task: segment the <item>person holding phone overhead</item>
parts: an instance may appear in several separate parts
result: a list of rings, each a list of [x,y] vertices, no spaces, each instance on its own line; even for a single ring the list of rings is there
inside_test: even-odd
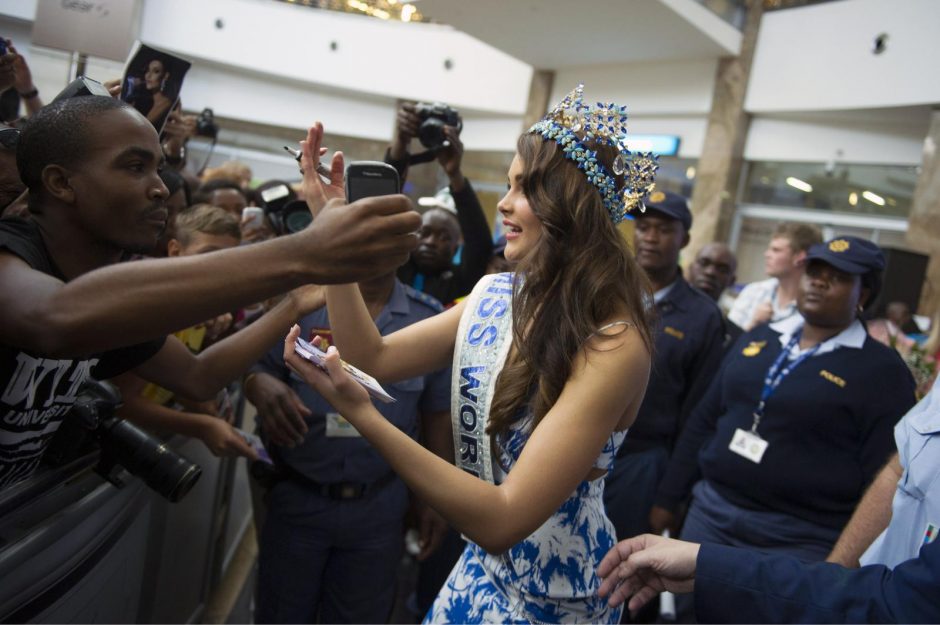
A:
[[[520,138],[509,172],[507,193],[497,205],[507,230],[506,258],[518,262],[518,273],[484,276],[467,299],[441,314],[384,337],[380,336],[356,287],[349,284],[327,291],[334,346],[328,349],[325,373],[293,352],[299,328],[288,334],[284,352],[286,364],[322,395],[382,454],[407,485],[467,538],[468,544],[426,617],[427,622],[618,622],[621,610],[596,597],[599,581],[593,569],[616,539],[602,502],[603,480],[643,398],[650,367],[651,331],[644,301],[651,296],[649,285],[615,226],[652,188],[655,163],[648,155],[630,154],[626,147],[625,108],[611,104],[590,108],[583,105],[580,85]],[[457,468],[427,451],[378,414],[365,390],[341,370],[337,345],[347,360],[385,384],[453,363],[452,412]],[[334,155],[331,184],[323,184],[314,173],[323,128],[314,127],[303,146],[304,187],[312,209],[341,197],[342,155]]]

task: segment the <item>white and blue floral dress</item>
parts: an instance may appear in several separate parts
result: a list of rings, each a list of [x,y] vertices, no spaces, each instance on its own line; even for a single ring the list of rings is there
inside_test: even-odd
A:
[[[491,555],[473,542],[469,542],[425,618],[424,623],[619,623],[622,607],[610,608],[606,600],[596,596],[600,581],[596,574],[596,567],[616,541],[615,531],[605,512],[603,502],[604,478],[580,483],[574,492],[548,520],[532,534],[501,555]],[[501,483],[519,457],[531,432],[532,420],[530,416],[514,423],[501,445],[499,463],[493,468],[497,484]],[[611,469],[618,449],[626,436],[625,432],[613,432],[594,466],[606,470]]]

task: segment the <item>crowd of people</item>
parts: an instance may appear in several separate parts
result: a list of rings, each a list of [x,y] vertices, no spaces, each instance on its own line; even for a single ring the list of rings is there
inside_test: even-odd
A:
[[[238,383],[257,410],[258,432],[273,466],[256,474],[265,502],[259,524],[258,622],[386,622],[391,612],[407,526],[417,528],[418,582],[408,607],[426,622],[654,622],[657,593],[680,592],[677,615],[681,621],[928,621],[940,619],[940,453],[940,400],[928,381],[916,380],[903,356],[915,349],[938,350],[936,331],[923,349],[903,333],[911,310],[892,302],[884,319],[870,320],[886,259],[876,243],[851,235],[824,239],[814,226],[784,222],[775,229],[764,254],[767,279],[744,286],[727,313],[718,304],[736,286],[737,258],[727,243],[715,241],[697,250],[685,276],[680,262],[694,223],[688,198],[655,187],[655,158],[627,150],[624,108],[585,106],[580,85],[520,137],[497,210],[503,236],[496,239],[463,165],[459,127],[447,126],[434,162],[448,182],[442,203],[421,213],[400,193],[345,202],[343,154],[324,147],[324,126],[316,121],[300,143],[300,182],[254,182],[245,167],[234,163],[196,175],[186,163],[186,141],[195,134],[195,117],[174,109],[161,136],[141,113],[117,98],[89,95],[41,103],[22,56],[13,48],[0,59],[0,90],[14,89],[25,102],[27,115],[0,128],[0,488],[10,488],[42,470],[44,454],[87,380],[110,380],[124,397],[120,416],[150,431],[196,437],[213,453],[261,464],[259,449],[233,423],[229,387]],[[401,106],[386,160],[406,180],[420,120],[412,104]],[[396,401],[376,405],[347,365],[373,376]],[[315,366],[294,349],[301,338],[325,350],[323,365]],[[300,207],[309,226],[285,217]],[[616,227],[630,219],[632,242]]]

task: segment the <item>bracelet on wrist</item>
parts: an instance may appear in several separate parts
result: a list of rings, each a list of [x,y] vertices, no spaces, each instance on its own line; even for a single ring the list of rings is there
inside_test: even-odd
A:
[[[18,92],[18,95],[22,98],[26,100],[32,99],[38,96],[39,92],[37,88],[31,90],[26,92]]]
[[[186,154],[186,149],[184,145],[181,145],[178,150],[177,154],[170,154],[166,148],[166,143],[162,147],[164,152],[164,156],[167,163],[173,165],[181,163],[185,160]]]

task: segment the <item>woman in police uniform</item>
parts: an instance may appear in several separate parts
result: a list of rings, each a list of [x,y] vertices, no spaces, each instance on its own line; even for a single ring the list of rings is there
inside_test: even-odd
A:
[[[826,557],[870,481],[894,450],[892,428],[914,403],[914,381],[896,352],[869,338],[858,314],[877,294],[885,258],[876,244],[854,237],[842,237],[809,249],[807,271],[800,284],[797,307],[802,315],[743,334],[726,358],[722,368],[679,440],[656,500],[662,512],[674,512],[691,490],[692,502],[682,534],[684,539],[750,547],[818,561]]]

